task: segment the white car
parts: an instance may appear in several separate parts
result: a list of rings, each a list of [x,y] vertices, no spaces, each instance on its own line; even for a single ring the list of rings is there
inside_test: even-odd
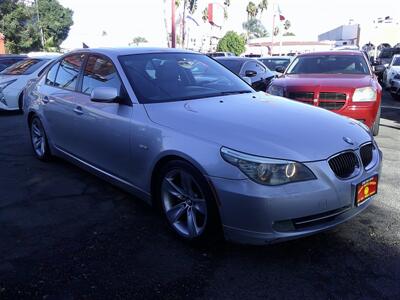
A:
[[[34,55],[12,65],[1,72],[0,73],[0,110],[8,110],[6,111],[18,110],[22,111],[23,107],[23,92],[26,85],[32,80],[38,78],[54,58],[58,57],[58,55],[48,55],[42,56]]]
[[[389,89],[392,87],[393,81],[394,79],[399,80],[400,80],[400,54],[395,54],[397,55],[394,55],[391,62],[385,71],[383,75],[383,82],[386,88]]]

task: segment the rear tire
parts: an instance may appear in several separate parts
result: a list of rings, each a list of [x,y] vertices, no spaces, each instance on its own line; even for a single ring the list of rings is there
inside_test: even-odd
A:
[[[220,240],[221,227],[219,219],[217,204],[209,184],[203,175],[197,169],[187,162],[179,160],[175,160],[169,162],[161,168],[158,178],[157,183],[156,199],[165,220],[172,231],[182,239],[194,243],[203,243],[211,238]]]
[[[33,150],[34,153],[36,157],[37,158],[42,161],[48,161],[52,158],[48,142],[47,136],[46,134],[42,123],[38,117],[34,116],[30,121],[29,125],[30,131],[31,143]]]
[[[381,112],[381,107],[379,107],[375,120],[374,124],[373,125],[371,130],[373,135],[373,136],[377,136],[379,133],[379,127]]]

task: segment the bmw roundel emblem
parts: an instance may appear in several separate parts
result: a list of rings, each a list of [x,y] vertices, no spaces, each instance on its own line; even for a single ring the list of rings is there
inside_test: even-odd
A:
[[[354,143],[351,138],[347,137],[343,137],[343,140],[347,143],[351,145],[355,144]]]

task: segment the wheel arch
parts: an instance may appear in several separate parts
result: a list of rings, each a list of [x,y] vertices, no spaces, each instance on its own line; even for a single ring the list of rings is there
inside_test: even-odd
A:
[[[170,161],[175,161],[175,160],[187,162],[199,171],[204,177],[209,186],[211,191],[218,206],[220,205],[216,191],[213,185],[208,176],[208,174],[205,170],[196,160],[189,156],[183,153],[179,152],[172,151],[168,151],[159,157],[156,162],[153,166],[151,170],[150,192],[151,194],[152,204],[155,205],[157,189],[157,183],[159,179],[158,174],[158,170],[159,170]]]

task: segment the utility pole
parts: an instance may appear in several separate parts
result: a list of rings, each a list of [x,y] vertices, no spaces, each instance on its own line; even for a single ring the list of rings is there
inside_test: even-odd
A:
[[[40,19],[39,10],[39,6],[38,1],[40,0],[35,0],[36,11],[37,15],[37,20],[40,33],[41,37],[41,42],[43,50],[44,50],[45,43],[43,29],[40,25]]]
[[[171,26],[172,24],[171,37],[171,44],[172,48],[176,48],[176,32],[175,15],[176,11],[175,0],[171,0],[172,10],[171,17],[172,15]]]

